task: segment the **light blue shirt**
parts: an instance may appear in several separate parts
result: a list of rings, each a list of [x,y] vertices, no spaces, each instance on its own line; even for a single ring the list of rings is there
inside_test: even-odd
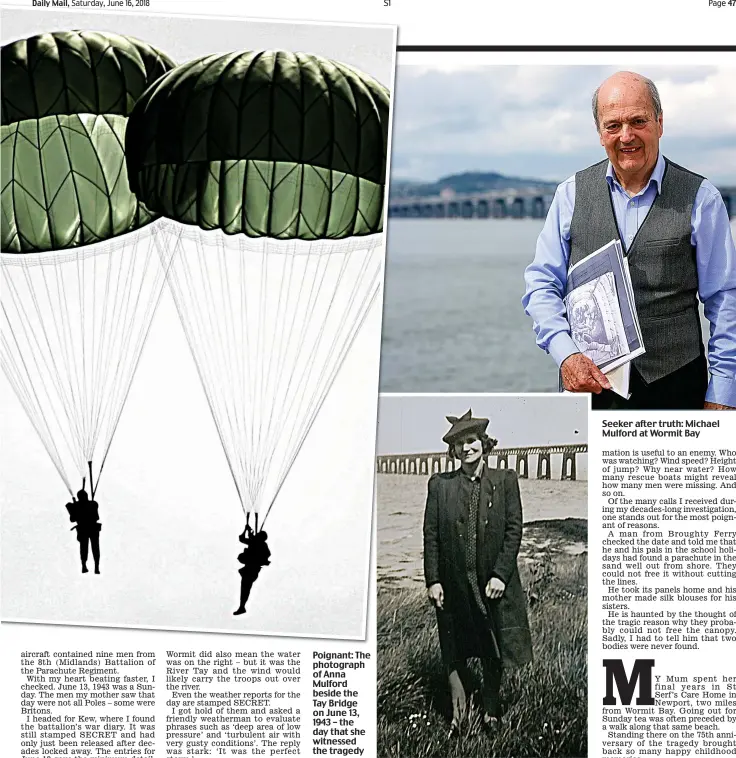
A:
[[[691,217],[691,244],[695,247],[698,276],[698,293],[711,328],[708,349],[710,379],[705,400],[736,407],[736,253],[727,210],[718,190],[707,180],[703,180],[696,195]],[[553,357],[558,366],[570,355],[580,351],[572,340],[563,302],[570,251],[570,228],[575,202],[575,176],[558,186],[537,244],[535,258],[525,271],[526,291],[522,299],[525,312],[532,317],[538,345]],[[619,183],[609,161],[607,175],[616,219],[625,249],[630,245],[660,190],[666,162],[660,153],[649,183],[637,194],[631,197]]]

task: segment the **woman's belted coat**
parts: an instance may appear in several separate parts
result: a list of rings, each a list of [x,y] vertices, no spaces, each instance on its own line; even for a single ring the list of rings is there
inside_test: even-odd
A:
[[[522,534],[522,509],[517,475],[513,470],[491,469],[484,465],[481,480],[477,533],[477,579],[489,613],[489,634],[495,634],[504,668],[518,667],[532,660],[532,647],[524,593],[518,573],[517,560]],[[444,595],[443,610],[437,609],[438,628],[443,661],[447,664],[469,657],[467,641],[464,634],[471,622],[474,607],[466,570],[467,508],[463,506],[460,490],[462,471],[434,474],[429,481],[427,502],[424,519],[424,572],[427,587],[439,582],[443,588]],[[485,598],[485,586],[494,575],[506,584],[503,596],[496,601]]]

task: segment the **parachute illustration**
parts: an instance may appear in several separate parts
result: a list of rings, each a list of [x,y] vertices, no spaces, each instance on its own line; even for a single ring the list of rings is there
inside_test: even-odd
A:
[[[375,80],[347,65],[306,53],[263,51],[208,56],[177,67],[149,88],[133,109],[125,138],[130,186],[145,207],[168,218],[167,233],[156,237],[173,297],[190,346],[248,524],[251,516],[263,524],[349,349],[381,288],[383,265],[382,215],[385,186],[389,109],[389,92]]]
[[[125,132],[132,107],[147,87],[175,65],[167,56],[140,40],[108,33],[78,31],[43,34],[2,46],[1,193],[2,218],[0,363],[70,494],[89,475],[91,492],[104,465],[165,280],[159,264],[151,222],[155,217],[129,190],[124,150]]]

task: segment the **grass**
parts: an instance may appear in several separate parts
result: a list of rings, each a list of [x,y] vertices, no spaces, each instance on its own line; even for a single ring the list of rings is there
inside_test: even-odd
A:
[[[521,551],[520,568],[528,600],[535,657],[534,663],[505,675],[501,692],[503,719],[500,730],[491,737],[480,729],[481,712],[473,705],[459,737],[449,738],[449,693],[439,650],[434,609],[429,606],[423,588],[379,590],[378,603],[378,752],[379,758],[472,758],[476,756],[500,758],[579,758],[587,755],[587,559],[585,554],[572,555],[548,548]],[[538,542],[541,530],[551,539],[543,541],[559,548],[563,537],[574,542],[586,541],[585,525],[567,522],[538,522],[524,530]]]

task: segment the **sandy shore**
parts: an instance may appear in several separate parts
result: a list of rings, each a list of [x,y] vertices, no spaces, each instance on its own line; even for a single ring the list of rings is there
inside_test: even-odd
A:
[[[396,586],[409,586],[422,582],[422,524],[428,478],[424,476],[379,474],[377,479],[378,535],[378,580]],[[587,481],[522,480],[520,482],[525,523],[572,518],[587,519]],[[534,527],[526,527],[522,551],[539,548],[539,538]],[[565,544],[565,550],[572,551],[584,549],[574,541]]]

